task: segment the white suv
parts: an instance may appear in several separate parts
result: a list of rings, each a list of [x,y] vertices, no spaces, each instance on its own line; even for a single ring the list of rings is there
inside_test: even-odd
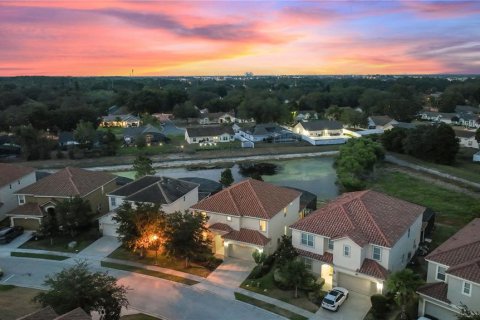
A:
[[[333,311],[337,311],[340,306],[348,297],[348,290],[344,288],[340,287],[335,287],[330,291],[329,291],[327,295],[324,298],[321,306],[326,309]]]

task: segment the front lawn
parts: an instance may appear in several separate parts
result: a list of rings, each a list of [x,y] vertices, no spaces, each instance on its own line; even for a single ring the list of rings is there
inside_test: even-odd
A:
[[[235,292],[235,299],[250,304],[269,311],[282,316],[288,319],[295,320],[307,320],[308,318],[277,306],[248,296],[238,292]]]
[[[172,258],[167,258],[166,256],[159,254],[157,259],[155,259],[155,251],[147,251],[146,256],[142,258],[138,253],[134,253],[122,247],[118,248],[107,257],[122,260],[131,261],[147,265],[155,265],[161,267],[179,271],[192,274],[203,277],[207,277],[221,262],[221,260],[217,261],[217,265],[212,269],[208,269],[205,265],[205,263],[193,262],[190,263],[190,267],[185,268],[185,263],[184,259]]]
[[[41,290],[27,288],[17,287],[9,285],[0,285],[0,319],[16,319],[36,311],[42,308],[40,304],[32,302],[32,300]]]
[[[79,234],[73,238],[69,237],[59,237],[55,238],[52,246],[49,238],[46,238],[37,240],[33,237],[19,248],[26,249],[42,250],[75,253],[77,253],[85,248],[101,237],[100,233],[97,229],[93,228]],[[77,243],[76,247],[72,249],[68,248],[68,244],[73,241],[76,241]]]

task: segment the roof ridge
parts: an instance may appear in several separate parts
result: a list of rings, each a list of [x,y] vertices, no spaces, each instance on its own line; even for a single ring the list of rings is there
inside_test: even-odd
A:
[[[152,183],[134,192],[130,194],[125,196],[127,198],[132,196],[156,184],[159,181],[156,181]],[[128,185],[128,184],[118,189],[113,191],[114,192]],[[140,180],[140,179],[135,181],[129,182],[132,183],[133,183]],[[143,176],[146,177],[148,176]],[[157,176],[152,176],[155,177]],[[160,178],[159,176],[158,178]]]
[[[455,251],[465,247],[480,243],[480,239],[477,240],[472,242],[471,242],[455,247],[435,253],[436,250],[442,248],[438,247],[428,255],[424,258],[428,258],[429,259],[438,255],[450,252],[454,250],[456,250]],[[455,237],[456,234],[455,234],[449,238],[446,242],[450,240],[451,238]]]
[[[78,195],[81,195],[80,192],[72,178],[73,176],[72,172],[70,171],[71,167],[67,167],[64,169],[66,169],[68,176],[69,181],[70,181],[73,186],[74,190],[76,191]]]
[[[267,211],[263,205],[263,204],[258,197],[258,194],[257,196],[256,192],[251,183],[253,179],[248,179],[246,180],[253,193],[255,198],[259,204],[261,208],[262,209],[264,214],[268,217],[269,215]]]
[[[235,209],[236,213],[240,215],[240,216],[244,216],[243,215],[238,208],[232,194],[231,195],[231,190],[235,187],[239,185],[238,184],[231,186],[224,190],[228,195],[232,201],[232,203]]]
[[[467,261],[464,262],[457,265],[452,266],[448,268],[447,272],[449,271],[453,271],[464,268],[470,265],[474,264],[478,264],[480,261],[480,257],[477,257],[477,258]]]
[[[163,176],[162,179],[158,181],[155,183],[158,187],[160,191],[162,194],[162,195],[167,202],[167,203],[171,203],[171,199],[168,197],[167,196],[164,190],[162,185],[161,184],[162,180],[163,182]]]
[[[368,214],[367,215],[369,219],[380,234],[385,242],[387,244],[390,246],[392,245],[384,233],[373,218],[369,210],[367,210],[367,208],[364,203],[361,199],[365,194],[373,192],[372,190],[364,190],[366,191],[362,191],[361,195],[359,197],[361,205],[363,206]],[[389,197],[388,194],[387,197]]]

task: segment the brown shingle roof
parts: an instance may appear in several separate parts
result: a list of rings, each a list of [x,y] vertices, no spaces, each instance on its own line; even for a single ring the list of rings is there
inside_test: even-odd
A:
[[[53,320],[90,320],[92,319],[84,310],[80,308],[77,308],[56,318]]]
[[[450,303],[450,299],[449,301],[447,297],[448,287],[447,283],[440,282],[436,283],[432,283],[426,284],[419,288],[417,290],[418,293],[428,296],[446,303]]]
[[[240,228],[240,231],[234,230],[229,233],[222,236],[225,239],[262,246],[265,246],[270,240],[258,231],[244,228]]]
[[[388,271],[385,268],[375,261],[370,259],[364,259],[364,260],[361,267],[358,271],[360,273],[379,279],[383,279],[383,280],[387,279],[388,275]]]
[[[476,218],[430,253],[425,259],[448,266],[447,273],[453,274],[474,282],[480,283],[480,218]]]
[[[238,216],[246,216],[264,219],[270,219],[291,203],[294,200],[302,194],[297,191],[277,186],[264,182],[252,179],[248,179],[235,184],[221,191],[210,197],[204,199],[192,207],[192,209],[226,214]]]
[[[34,168],[15,165],[3,163],[0,163],[0,187],[2,187],[14,181],[16,181],[22,177],[36,170]]]
[[[79,196],[81,197],[108,183],[116,178],[114,175],[103,172],[91,171],[79,168],[67,167],[66,168],[42,179],[37,182],[18,191],[16,194],[24,194],[40,196],[47,196],[68,197]]]
[[[44,308],[24,316],[16,319],[19,320],[53,320],[57,317],[58,317],[57,313],[54,311],[52,307],[48,306]]]
[[[43,217],[44,213],[38,203],[28,203],[19,206],[7,213],[7,216],[38,216]]]
[[[234,231],[233,230],[229,225],[222,223],[214,223],[208,227],[209,229],[221,231],[228,232]]]
[[[356,192],[346,193],[333,200],[325,206],[293,224],[291,228],[319,235],[330,238],[339,238],[347,236],[360,245],[368,243],[374,244],[386,247],[392,247],[397,241],[402,236],[418,217],[422,215],[427,208],[370,190]]]
[[[327,252],[326,252],[322,255],[318,254],[308,251],[295,248],[295,249],[298,253],[301,256],[313,259],[330,264],[333,264],[333,256],[331,253]]]

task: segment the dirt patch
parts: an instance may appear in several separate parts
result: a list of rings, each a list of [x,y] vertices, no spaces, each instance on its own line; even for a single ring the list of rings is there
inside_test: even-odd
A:
[[[28,314],[38,310],[42,308],[40,304],[32,302],[33,297],[37,295],[41,290],[27,288],[16,287],[4,291],[0,291],[0,320],[7,320],[16,319],[20,317]]]

